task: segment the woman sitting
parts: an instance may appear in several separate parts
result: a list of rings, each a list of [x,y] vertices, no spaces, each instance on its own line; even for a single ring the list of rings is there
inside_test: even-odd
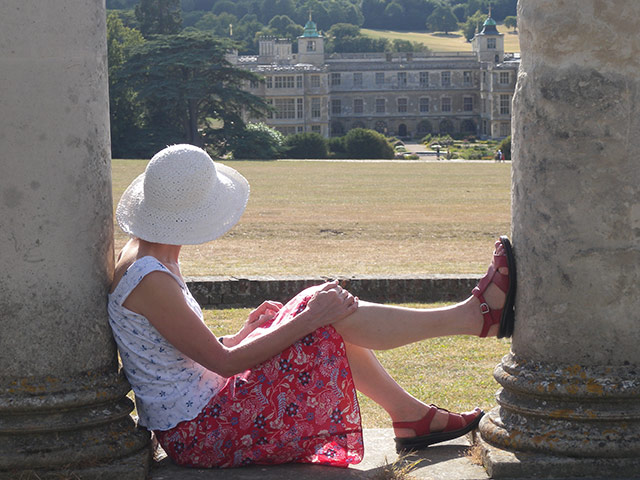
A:
[[[110,321],[127,377],[134,390],[140,425],[152,430],[169,457],[179,464],[197,467],[233,467],[248,464],[269,464],[300,462],[345,466],[361,461],[364,452],[356,389],[383,407],[392,419],[398,450],[418,449],[463,435],[476,427],[484,413],[478,408],[463,414],[452,413],[414,398],[393,380],[377,360],[372,350],[391,349],[433,337],[453,335],[503,336],[512,334],[515,286],[515,264],[510,242],[503,236],[497,243],[489,271],[467,300],[450,307],[417,310],[360,301],[334,281],[304,290],[285,305],[268,300],[251,312],[243,328],[234,335],[218,338],[204,324],[201,310],[187,288],[178,265],[181,245],[205,243],[222,235],[239,220],[249,196],[249,183],[235,170],[213,161],[201,148],[176,144],[153,156],[144,173],[134,180],[121,198],[116,215],[120,227],[132,237],[118,255],[108,306]]]

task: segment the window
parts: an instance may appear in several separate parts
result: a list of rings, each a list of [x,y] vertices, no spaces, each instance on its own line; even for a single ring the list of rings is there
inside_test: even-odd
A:
[[[255,89],[257,89],[259,86],[259,82],[255,80],[250,80],[250,88]]]
[[[303,133],[304,129],[304,127],[302,126],[298,126],[296,127],[297,133]]]
[[[312,75],[311,78],[311,86],[312,88],[316,88],[320,87],[320,76],[318,75]]]
[[[499,77],[499,83],[503,85],[508,85],[510,82],[510,73],[508,72],[500,72]]]
[[[463,82],[464,86],[470,86],[472,83],[472,72],[468,71],[464,71],[463,74]]]
[[[385,113],[386,109],[385,100],[384,98],[377,98],[375,102],[375,109],[376,113]]]
[[[441,111],[444,112],[451,112],[451,98],[446,97],[441,99]]]
[[[449,71],[445,71],[441,72],[441,86],[445,87],[449,87],[451,84],[451,72]]]
[[[311,40],[310,39],[307,43],[306,48],[307,52],[312,52],[316,51],[316,45],[315,41]]]
[[[398,72],[397,75],[398,86],[402,87],[407,85],[407,73],[405,72]]]
[[[487,48],[490,49],[496,49],[496,39],[494,38],[487,38]]]
[[[500,114],[509,114],[510,112],[510,103],[511,99],[510,95],[500,95]]]
[[[463,111],[468,112],[474,111],[473,110],[473,97],[464,97],[463,100]]]
[[[429,85],[429,72],[424,71],[419,73],[419,78],[420,86],[424,87],[428,87]]]
[[[267,117],[270,119],[272,119],[274,115],[273,111],[271,110],[269,110],[267,114]],[[267,99],[266,101],[268,105],[272,107],[273,105],[273,99]]]
[[[266,77],[266,87],[269,89],[273,88],[273,85],[272,78],[273,77],[270,76]]]
[[[321,99],[318,97],[313,97],[311,100],[311,117],[314,118],[320,118],[321,116]]]
[[[363,77],[362,73],[353,73],[353,82],[354,86],[361,87],[363,84]]]
[[[406,98],[398,98],[397,101],[397,108],[399,113],[403,113],[407,112],[408,108],[408,99]]]
[[[321,126],[319,125],[312,125],[311,127],[311,131],[314,133],[321,134]]]
[[[275,76],[274,85],[275,89],[284,88],[293,88],[294,86],[294,76]]]
[[[303,111],[304,113],[303,104],[303,99],[301,98],[297,98],[296,105],[297,114],[297,118],[303,118]]]
[[[419,109],[421,113],[429,112],[429,98],[424,97],[419,99]]]
[[[296,117],[295,107],[295,103],[293,98],[275,98],[275,106],[276,110],[275,117],[277,119],[292,119]]]
[[[376,72],[375,77],[375,83],[378,85],[383,85],[384,83],[384,72]]]
[[[339,73],[331,73],[330,82],[331,86],[337,86],[341,85],[341,74]]]
[[[363,113],[364,110],[363,105],[363,99],[354,99],[353,104],[353,109],[354,113]]]
[[[331,101],[331,113],[334,114],[341,114],[342,109],[341,104],[341,100],[339,99],[334,99],[332,100]]]
[[[296,132],[296,127],[290,126],[279,126],[275,128],[284,135],[286,136],[295,134]]]
[[[303,78],[300,74],[299,76],[296,76],[296,88],[301,89],[303,86]]]

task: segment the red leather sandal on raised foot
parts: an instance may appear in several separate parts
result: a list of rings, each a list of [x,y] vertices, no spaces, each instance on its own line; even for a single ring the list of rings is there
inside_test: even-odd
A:
[[[425,449],[424,448],[437,443],[454,439],[466,434],[476,428],[481,419],[484,414],[482,410],[469,414],[463,414],[453,413],[432,404],[426,415],[421,420],[410,422],[393,422],[393,427],[410,429],[414,430],[416,436],[404,438],[398,437],[395,438],[397,452]],[[448,413],[449,417],[445,429],[438,432],[430,432],[430,426],[433,418],[438,410],[442,410]]]
[[[497,255],[494,253],[493,260],[486,275],[481,279],[477,286],[473,289],[472,293],[480,302],[481,313],[483,314],[484,322],[480,337],[486,337],[491,326],[499,324],[498,338],[509,337],[513,334],[515,315],[514,306],[516,287],[516,271],[515,258],[511,244],[509,240],[506,236],[501,236],[499,242],[504,246],[504,255]],[[505,293],[506,297],[503,309],[491,310],[484,298],[484,292],[492,282]],[[497,270],[503,267],[508,267],[508,275],[503,275]]]

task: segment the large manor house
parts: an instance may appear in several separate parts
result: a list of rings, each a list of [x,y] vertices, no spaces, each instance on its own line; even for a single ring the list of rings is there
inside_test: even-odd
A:
[[[359,53],[342,53],[324,54],[324,39],[311,19],[305,26],[303,35],[298,38],[298,54],[293,54],[291,41],[272,38],[261,38],[259,45],[259,54],[251,56],[230,55],[229,60],[235,65],[261,75],[265,81],[251,83],[248,87],[250,92],[264,98],[274,109],[263,122],[287,135],[305,132],[315,132],[325,137],[342,135],[352,128],[366,128],[403,138],[421,138],[427,134],[460,134],[498,139],[510,134],[511,103],[519,64],[519,55],[504,53],[504,36],[497,30],[495,21],[489,16],[473,39],[471,52]]]

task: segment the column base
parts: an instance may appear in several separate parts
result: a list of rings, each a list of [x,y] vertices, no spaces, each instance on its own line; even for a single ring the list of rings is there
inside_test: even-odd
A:
[[[474,432],[474,444],[480,448],[483,464],[490,478],[496,479],[539,478],[595,478],[628,479],[637,478],[640,473],[640,458],[592,458],[566,457],[535,452],[512,451],[494,446],[483,440],[480,434]]]
[[[110,368],[103,371],[84,372],[73,378],[58,378],[54,377],[36,378],[6,379],[0,388],[0,480],[11,479],[57,479],[142,480],[146,478],[151,462],[151,451],[149,443],[149,431],[137,427],[130,415],[134,405],[126,395],[130,388],[123,375]]]

